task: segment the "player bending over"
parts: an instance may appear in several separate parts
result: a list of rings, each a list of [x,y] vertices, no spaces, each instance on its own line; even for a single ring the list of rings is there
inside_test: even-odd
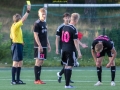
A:
[[[113,41],[107,36],[105,35],[101,35],[99,36],[93,41],[91,49],[91,52],[95,62],[97,70],[98,82],[94,85],[97,86],[98,86],[102,84],[102,77],[101,79],[102,75],[102,64],[103,58],[105,55],[106,54],[107,54],[109,58],[109,63],[105,66],[108,68],[112,67],[111,68],[111,86],[115,86],[115,81],[114,83],[116,69],[115,64],[115,58],[117,54],[115,49]]]

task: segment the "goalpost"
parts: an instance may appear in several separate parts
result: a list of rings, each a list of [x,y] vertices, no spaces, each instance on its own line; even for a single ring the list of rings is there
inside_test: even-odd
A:
[[[105,7],[120,7],[120,4],[44,4],[44,8],[46,8],[46,11],[48,7],[74,7],[72,8],[76,7],[79,7],[84,8],[82,7],[87,8],[91,8],[92,6],[92,8]],[[103,28],[103,36],[105,33],[105,28]]]
[[[48,34],[50,39],[51,45],[54,50],[55,46],[54,44],[55,38],[55,36],[56,30],[59,25],[63,23],[62,15],[66,12],[73,13],[75,12],[80,14],[80,20],[77,26],[76,26],[78,30],[82,32],[84,36],[82,40],[83,42],[89,44],[87,45],[91,45],[91,43],[94,38],[95,37],[101,34],[108,34],[109,31],[114,28],[120,28],[120,8],[120,4],[34,4],[30,5],[32,6],[30,14],[28,18],[24,24],[26,24],[23,27],[23,31],[26,30],[26,31],[31,30],[31,34],[34,22],[38,19],[38,10],[43,7],[47,9],[47,16]],[[91,50],[87,49],[82,51],[83,55],[87,55],[83,53],[87,53]],[[22,14],[24,14],[26,11],[26,5],[24,5]],[[54,51],[53,49],[53,53],[50,56],[54,59],[53,57],[55,56]],[[28,38],[28,36],[24,36],[26,41],[28,43],[27,41],[29,41]],[[30,52],[32,51],[27,50]],[[87,54],[90,56],[92,55]],[[30,34],[30,31],[29,32]]]
[[[120,7],[120,4],[44,4],[44,7]]]

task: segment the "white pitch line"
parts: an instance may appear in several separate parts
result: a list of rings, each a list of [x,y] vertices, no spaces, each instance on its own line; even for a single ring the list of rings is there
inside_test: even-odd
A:
[[[85,77],[83,78],[87,78],[94,77],[92,78],[97,77],[97,75],[93,76],[94,75],[90,76],[84,76],[86,75],[82,76],[76,76],[74,77],[80,78]],[[12,77],[0,77],[0,79],[7,79]],[[104,76],[106,75],[103,75],[103,79],[104,77],[109,78],[111,77],[111,75],[107,76],[109,75]],[[34,78],[34,76],[25,76],[25,78]],[[47,77],[58,77],[56,75],[54,76],[44,76]],[[115,75],[118,76],[120,75]]]
[[[57,80],[44,80],[42,81],[53,82],[57,82]],[[34,82],[33,81],[35,80],[28,79],[24,79],[24,81]],[[73,81],[76,82],[97,82],[95,81]],[[10,79],[0,79],[2,81],[6,80],[4,81],[8,80],[12,80]],[[112,82],[110,81],[102,81],[105,82]],[[62,80],[62,82],[65,82],[65,80]],[[120,81],[114,81],[116,82],[120,82]]]
[[[98,71],[96,70],[72,70],[75,71]],[[58,70],[41,70],[44,71],[60,71]],[[105,71],[111,71],[109,70],[102,70]]]
[[[74,70],[73,68],[73,71],[91,71],[89,72],[94,71],[98,71],[96,70]],[[56,71],[54,72],[61,70],[61,69],[57,70],[41,70],[44,71],[51,71],[49,72],[54,71]],[[10,71],[12,70],[1,70],[0,72],[3,72]],[[31,70],[26,70],[22,69],[22,71],[33,71]],[[109,70],[101,70],[104,71],[111,71]],[[120,70],[115,70],[118,71]]]

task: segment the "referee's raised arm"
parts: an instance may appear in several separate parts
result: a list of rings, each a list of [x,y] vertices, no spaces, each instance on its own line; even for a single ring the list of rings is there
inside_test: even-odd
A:
[[[27,5],[27,10],[23,17],[21,19],[23,23],[27,18],[29,14],[31,9],[31,5]]]

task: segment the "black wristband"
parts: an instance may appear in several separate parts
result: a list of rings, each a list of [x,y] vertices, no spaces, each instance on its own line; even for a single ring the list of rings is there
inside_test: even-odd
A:
[[[30,13],[30,10],[25,11],[28,13]]]

